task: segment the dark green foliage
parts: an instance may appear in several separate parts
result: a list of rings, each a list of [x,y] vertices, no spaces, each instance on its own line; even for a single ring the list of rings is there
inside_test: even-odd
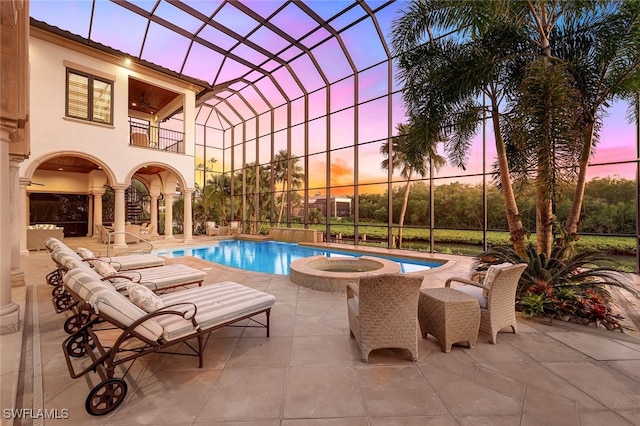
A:
[[[635,184],[634,180],[605,177],[593,179],[586,184],[584,206],[582,212],[580,233],[597,233],[635,234]],[[436,185],[434,193],[434,209],[437,228],[460,229],[482,229],[482,186],[455,182],[450,184]],[[409,201],[406,215],[405,226],[429,227],[429,185],[425,182],[416,182],[411,185]],[[360,210],[360,222],[387,222],[387,193],[383,194],[359,194]],[[488,228],[494,230],[507,230],[503,196],[497,188],[492,186],[487,189],[487,200]],[[531,231],[535,230],[535,188],[529,188],[516,195],[524,228]],[[557,196],[556,214],[559,224],[565,221],[571,206],[571,195],[574,190],[573,186],[569,186]],[[396,224],[401,210],[404,191],[404,186],[397,186],[393,191],[393,213]]]
[[[570,248],[555,246],[549,258],[543,254],[537,254],[534,247],[530,245],[527,250],[527,259],[521,259],[512,248],[494,248],[480,255],[475,266],[476,270],[486,270],[490,265],[505,262],[517,263],[525,261],[529,264],[519,282],[516,297],[516,306],[527,316],[570,319],[583,323],[594,322],[601,323],[610,329],[619,328],[619,316],[613,313],[610,306],[611,298],[607,286],[619,287],[640,298],[640,295],[622,273],[599,252],[584,252],[573,255],[567,255]]]

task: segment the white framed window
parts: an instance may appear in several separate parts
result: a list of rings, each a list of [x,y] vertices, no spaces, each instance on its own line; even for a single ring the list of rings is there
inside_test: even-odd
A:
[[[66,116],[69,117],[105,124],[113,124],[113,82],[106,79],[83,72],[67,68],[66,101]]]

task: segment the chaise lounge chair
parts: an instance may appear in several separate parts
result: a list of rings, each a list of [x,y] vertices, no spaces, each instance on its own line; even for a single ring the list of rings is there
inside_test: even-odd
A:
[[[75,298],[90,306],[93,312],[92,319],[63,341],[62,348],[70,375],[74,380],[92,372],[99,374],[101,382],[89,391],[84,408],[92,415],[108,414],[120,405],[127,395],[127,384],[124,378],[129,370],[126,366],[131,364],[138,358],[154,352],[171,353],[166,350],[184,342],[190,355],[199,357],[199,367],[203,368],[203,355],[210,333],[215,330],[247,319],[259,325],[243,325],[247,327],[264,327],[269,338],[269,320],[271,308],[276,301],[273,295],[229,281],[185,290],[159,296],[147,295],[136,300],[127,298],[100,279],[94,271],[84,268],[79,268],[68,271],[64,278],[64,285]],[[100,321],[115,327],[103,332],[103,327],[94,327]],[[255,317],[263,313],[267,316],[264,322],[257,321]],[[123,370],[123,377],[114,377]],[[124,364],[123,368],[116,368]]]
[[[91,263],[92,261],[99,260],[106,262],[111,263],[113,267],[120,271],[150,267],[161,266],[165,264],[165,259],[155,255],[147,253],[108,257],[103,257],[86,248],[78,247],[78,254],[82,259]],[[50,252],[59,249],[75,253],[69,246],[54,238],[48,238],[46,245]]]
[[[144,268],[136,270],[118,271],[110,264],[99,260],[94,260],[87,262],[70,249],[60,247],[51,252],[51,257],[58,266],[57,270],[58,274],[54,280],[51,276],[53,272],[46,276],[49,283],[55,287],[52,293],[52,302],[57,313],[75,308],[78,301],[69,294],[61,284],[63,275],[71,270],[80,268],[90,270],[93,265],[101,279],[108,281],[119,291],[124,291],[129,283],[133,282],[142,284],[156,292],[162,292],[172,288],[196,284],[201,285],[206,276],[206,272],[180,264],[166,265],[150,268]],[[78,318],[71,317],[65,325],[65,331],[69,332],[73,330]],[[80,316],[80,312],[76,309],[75,316]]]
[[[161,292],[168,289],[193,284],[197,284],[201,286],[203,281],[206,277],[206,272],[181,264],[174,264],[142,269],[123,271],[119,272],[108,263],[99,261],[93,264],[93,268],[106,280],[110,282],[118,291],[125,289],[128,284],[133,281],[144,285],[156,292]]]
[[[118,271],[124,271],[136,269],[155,267],[164,265],[166,259],[152,254],[133,254],[120,256],[106,257],[102,257],[93,253],[91,250],[79,246],[78,250],[78,254],[85,260],[90,262],[96,260],[109,263]]]

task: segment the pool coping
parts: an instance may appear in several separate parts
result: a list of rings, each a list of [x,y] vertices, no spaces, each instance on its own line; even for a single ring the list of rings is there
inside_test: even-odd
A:
[[[292,261],[289,266],[289,279],[295,284],[300,285],[315,290],[331,292],[346,292],[347,283],[358,283],[360,278],[366,276],[386,274],[400,274],[401,270],[400,265],[396,262],[384,258],[368,256],[363,255],[357,258],[333,257],[328,257],[320,255],[302,258]],[[353,264],[356,263],[375,263],[381,266],[377,269],[362,271],[342,272],[330,271],[314,268],[313,265],[317,264],[321,265],[336,264]]]
[[[414,252],[409,250],[395,249],[387,249],[378,247],[364,246],[359,245],[355,246],[339,243],[322,243],[300,242],[298,243],[278,241],[271,238],[257,239],[253,240],[245,237],[248,234],[237,234],[239,235],[196,243],[190,241],[189,243],[164,245],[153,249],[151,253],[163,256],[157,252],[174,250],[200,248],[215,245],[221,241],[230,240],[247,240],[257,242],[273,241],[288,244],[296,244],[300,246],[354,253],[373,256],[379,258],[383,256],[412,261],[439,263],[439,265],[423,270],[409,272],[413,274],[423,275],[435,270],[441,271],[453,267],[459,263],[458,256],[439,253]],[[213,262],[212,263],[237,270],[268,274],[269,275],[278,275],[289,276],[285,274],[272,274],[267,272],[253,271]],[[393,262],[393,259],[385,259]]]

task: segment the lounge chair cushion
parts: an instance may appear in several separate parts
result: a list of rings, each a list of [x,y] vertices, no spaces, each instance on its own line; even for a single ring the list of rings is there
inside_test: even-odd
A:
[[[64,276],[63,280],[65,285],[74,293],[91,305],[94,310],[101,312],[126,326],[130,325],[135,321],[147,314],[146,312],[135,305],[128,299],[110,286],[100,281],[100,276],[92,270],[77,268],[68,271]],[[154,319],[149,319],[135,329],[140,335],[152,341],[155,341],[162,336],[163,330],[161,325]]]
[[[137,306],[147,312],[153,312],[164,307],[163,301],[149,288],[137,283],[130,283],[127,288],[129,299]]]
[[[172,264],[160,267],[152,268],[146,268],[133,271],[127,271],[121,272],[118,274],[128,276],[137,281],[155,290],[159,290],[170,287],[195,283],[201,283],[207,276],[206,272],[183,264]]]
[[[182,305],[171,308],[182,312],[193,312],[193,306],[188,303],[191,302],[197,306],[196,319],[202,329],[206,329],[226,322],[232,319],[237,318],[269,308],[275,303],[275,296],[234,282],[228,281],[201,287],[196,287],[159,296],[166,306],[178,303],[186,303]],[[164,329],[163,340],[169,341],[195,332],[192,322],[175,316],[160,316],[157,321]]]
[[[133,269],[146,268],[164,265],[165,259],[156,255],[148,254],[132,254],[130,255],[116,256],[107,259],[116,270],[121,271]]]
[[[50,237],[45,240],[45,247],[51,251],[59,247],[65,247],[67,246],[58,239],[54,237]]]

